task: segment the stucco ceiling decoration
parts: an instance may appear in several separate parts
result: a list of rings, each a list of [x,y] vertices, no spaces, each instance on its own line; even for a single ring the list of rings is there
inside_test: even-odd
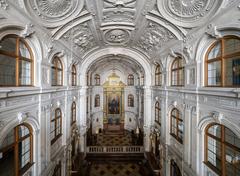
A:
[[[68,43],[70,43],[70,48],[71,46],[74,50],[83,54],[86,52],[91,50],[92,49],[97,47],[97,44],[91,31],[88,27],[88,22],[84,22],[86,23],[83,23],[74,27],[68,31],[63,35],[61,39],[65,40]]]
[[[65,45],[73,48],[76,55],[83,57],[95,49],[113,46],[118,46],[132,48],[138,50],[138,52],[144,53],[151,57],[162,49],[166,45],[171,45],[171,41],[176,40],[181,40],[188,35],[192,28],[199,26],[202,22],[206,22],[210,17],[214,16],[224,0],[17,0],[21,1],[26,12],[30,16],[40,24],[49,30],[53,40],[61,40]]]
[[[24,5],[26,10],[29,14],[39,18],[39,22],[43,24],[44,26],[49,27],[56,27],[66,23],[71,20],[70,16],[77,16],[82,11],[84,3],[84,0],[30,0],[28,1],[24,1]]]
[[[127,30],[119,29],[114,29],[107,31],[105,34],[105,38],[107,43],[114,44],[122,44],[128,42],[129,40],[130,35],[128,31]]]
[[[177,25],[184,27],[195,27],[200,25],[205,20],[209,17],[214,15],[221,5],[223,1],[224,0],[158,0],[157,3],[158,9],[161,14],[166,18],[173,22]]]
[[[159,51],[163,44],[165,43],[165,44],[171,40],[177,39],[175,35],[170,31],[164,27],[156,23],[152,22],[149,21],[147,26],[143,34],[137,43],[137,47],[138,47],[148,53],[150,53],[154,51]]]
[[[134,16],[136,11],[135,6],[136,8],[136,0],[104,0],[103,7],[103,23],[112,22],[127,22],[132,23],[134,19]]]

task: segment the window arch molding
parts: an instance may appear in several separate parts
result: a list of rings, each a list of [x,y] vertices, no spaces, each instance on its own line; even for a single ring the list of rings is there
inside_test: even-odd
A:
[[[240,54],[240,36],[234,35],[226,35],[218,39],[210,42],[212,43],[207,47],[206,52],[204,56],[204,67],[203,71],[204,73],[203,82],[204,86],[211,87],[240,87],[240,58],[239,60]]]
[[[163,68],[161,64],[159,63],[157,63],[155,69],[155,73],[154,71],[155,75],[154,79],[156,80],[154,80],[155,86],[161,86],[163,83]]]
[[[185,80],[186,80],[185,76],[186,68],[185,70],[186,61],[185,57],[179,54],[175,54],[173,58],[172,56],[171,62],[169,64],[169,74],[170,86],[183,87],[185,86]]]
[[[64,70],[64,66],[63,62],[61,58],[57,53],[56,55],[54,55],[51,61],[51,81],[52,79],[51,84],[53,86],[63,86]]]
[[[72,64],[71,69],[71,85],[73,86],[77,86],[77,66],[74,64]]]
[[[169,116],[170,120],[170,135],[173,137],[182,144],[183,144],[184,140],[184,117],[181,110],[175,107],[171,109],[169,113],[170,117]]]
[[[0,41],[1,43],[0,53],[1,57],[0,62],[2,63],[0,66],[0,75],[1,79],[0,86],[3,87],[11,87],[30,86],[34,86],[35,84],[34,79],[35,73],[34,69],[35,69],[34,65],[35,61],[33,50],[28,41],[24,38],[18,35],[12,34],[2,36]]]
[[[34,147],[34,140],[33,129],[31,125],[25,122],[24,122],[17,125],[9,130],[4,137],[2,142],[1,143],[0,149],[1,153],[11,153],[13,152],[13,157],[14,163],[11,163],[14,165],[13,168],[14,169],[12,174],[15,176],[23,175],[28,169],[32,167],[33,163]],[[6,157],[9,158],[9,155],[7,154]],[[10,157],[12,156],[11,154]]]
[[[236,164],[234,160],[235,158],[240,156],[240,138],[229,128],[224,125],[214,122],[213,123],[209,123],[206,127],[204,131],[204,163],[215,172],[220,175],[239,175],[240,171],[239,164]]]

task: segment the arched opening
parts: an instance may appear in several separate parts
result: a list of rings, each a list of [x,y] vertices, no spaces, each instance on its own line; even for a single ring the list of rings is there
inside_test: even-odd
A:
[[[33,164],[33,140],[32,129],[30,125],[24,123],[17,126],[12,130],[8,133],[3,142],[0,146],[0,152],[2,157],[0,159],[0,165],[1,175],[7,175],[16,176],[23,175],[26,171],[30,169]]]
[[[33,59],[33,55],[31,49],[27,43],[24,39],[16,35],[7,35],[1,40],[0,45],[1,46],[0,51],[0,86],[33,86],[34,82],[33,77],[34,79],[33,70],[33,64],[34,60]]]

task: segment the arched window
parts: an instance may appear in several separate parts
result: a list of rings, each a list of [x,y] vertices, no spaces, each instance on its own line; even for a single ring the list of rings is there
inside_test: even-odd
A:
[[[171,133],[169,133],[181,143],[183,143],[183,131],[184,126],[183,122],[182,115],[179,111],[178,109],[174,108],[171,112]]]
[[[134,97],[131,93],[129,96],[128,94],[128,107],[134,107]]]
[[[63,84],[63,67],[61,62],[59,58],[55,56],[53,60],[52,61],[52,86],[62,86]]]
[[[6,137],[0,147],[0,153],[2,153],[2,158],[0,158],[0,165],[1,173],[4,175],[9,175],[16,176],[23,175],[33,164],[33,141],[32,128],[27,124],[22,124],[14,128]],[[3,173],[6,172],[5,174]]]
[[[206,129],[205,134],[205,162],[207,166],[208,166],[218,174],[221,175],[228,175],[235,176],[240,175],[240,138],[239,138],[228,128],[224,126],[219,124],[214,123],[209,125]]]
[[[51,144],[52,144],[57,141],[57,139],[61,137],[62,133],[62,115],[61,110],[62,109],[58,108],[55,110],[55,114],[52,115],[51,122]]]
[[[159,64],[157,64],[155,72],[155,85],[157,86],[161,86],[162,82],[162,72],[161,68]]]
[[[159,123],[161,126],[161,112],[160,103],[157,101],[155,104],[155,122]]]
[[[181,172],[177,164],[174,160],[171,160],[171,165],[170,170],[171,176],[181,176]]]
[[[1,40],[0,43],[1,48],[0,49],[0,86],[32,86],[33,84],[33,55],[31,50],[29,46],[25,41],[25,40],[15,35],[8,35]]]
[[[206,72],[206,83],[205,81],[206,86],[231,87],[239,87],[240,85],[240,39],[239,37],[231,36],[227,36],[221,39],[220,39],[211,46],[208,51],[206,57],[206,64],[205,68]]]
[[[74,65],[72,65],[72,86],[76,86],[77,84],[77,73],[76,66]]]
[[[177,57],[173,62],[171,68],[171,86],[184,86],[185,79],[184,68],[184,59],[180,57]]]
[[[134,76],[131,74],[129,74],[128,77],[128,86],[133,86],[134,84]]]
[[[76,104],[77,103],[73,102],[71,108],[71,124],[74,124],[76,121]]]
[[[95,97],[95,107],[100,107],[100,95],[97,94]]]
[[[100,85],[100,75],[96,74],[95,77],[95,85],[98,86]]]

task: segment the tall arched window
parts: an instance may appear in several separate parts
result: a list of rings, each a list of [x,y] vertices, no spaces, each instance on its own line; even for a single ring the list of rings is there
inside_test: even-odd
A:
[[[206,72],[206,83],[205,81],[206,86],[231,87],[239,87],[240,85],[240,38],[235,36],[227,36],[221,39],[220,39],[211,46],[208,51],[206,57],[206,64],[205,68]]]
[[[171,86],[184,86],[185,78],[184,69],[184,65],[185,63],[183,58],[179,57],[177,57],[173,62],[171,68]]]
[[[161,68],[159,64],[157,64],[155,72],[155,85],[157,86],[161,86],[162,82],[162,72]]]
[[[8,35],[1,40],[0,43],[1,48],[0,49],[0,86],[32,86],[33,84],[33,55],[31,50],[29,46],[25,41],[25,40],[15,35]]]
[[[57,139],[61,137],[62,133],[62,115],[61,110],[62,109],[58,108],[54,111],[56,112],[52,115],[51,122],[51,134],[50,136],[51,140],[51,144],[52,144],[57,141]]]
[[[240,175],[240,138],[239,138],[228,128],[224,126],[219,124],[214,123],[207,126],[205,133],[205,161],[206,165],[216,172],[217,174],[222,175],[236,176]]]
[[[95,97],[95,107],[100,107],[100,95],[97,94]]]
[[[170,170],[171,176],[181,176],[181,172],[177,164],[174,160],[171,160],[171,165]]]
[[[95,76],[95,85],[98,86],[100,85],[100,76],[101,75],[97,74]]]
[[[134,97],[131,93],[129,96],[128,94],[128,107],[134,107]]]
[[[0,144],[0,153],[2,153],[2,157],[0,160],[0,165],[1,173],[4,175],[9,175],[16,176],[23,175],[33,164],[33,140],[32,129],[29,125],[24,123],[16,127],[7,135],[2,144]]]
[[[157,101],[155,104],[155,122],[159,123],[161,126],[161,112],[160,103]]]
[[[76,66],[74,65],[72,65],[72,86],[76,86],[77,82],[77,73]]]
[[[128,86],[133,86],[134,84],[134,76],[131,74],[129,74],[128,77]]]
[[[71,124],[74,124],[76,121],[76,104],[77,103],[73,102],[71,108]]]
[[[181,143],[183,143],[183,131],[184,126],[183,122],[182,115],[178,109],[174,108],[171,112],[171,127],[170,132],[171,130],[170,134]]]
[[[60,60],[56,55],[52,61],[52,86],[62,86],[63,84],[63,68],[62,64]]]

